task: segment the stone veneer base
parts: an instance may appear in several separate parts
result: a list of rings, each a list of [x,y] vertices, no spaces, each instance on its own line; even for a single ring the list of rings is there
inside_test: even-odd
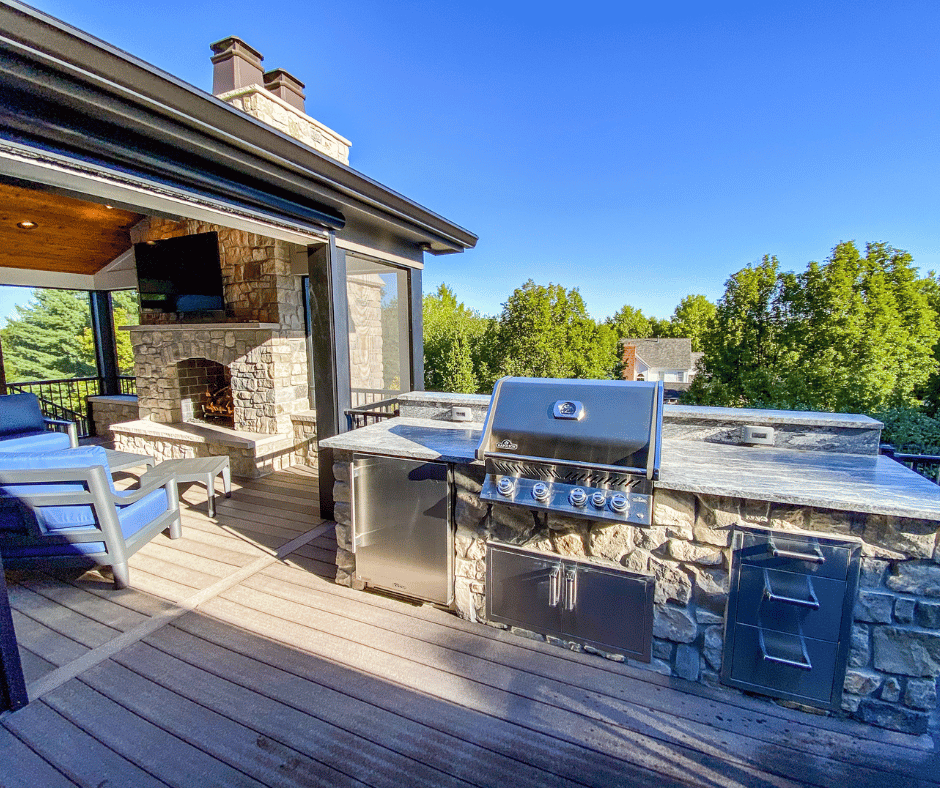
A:
[[[159,462],[172,459],[229,455],[233,475],[250,478],[257,478],[296,464],[315,465],[317,460],[315,416],[310,412],[293,416],[291,432],[268,435],[237,432],[227,428],[193,423],[165,424],[144,420],[138,420],[110,425],[117,450],[151,455]]]

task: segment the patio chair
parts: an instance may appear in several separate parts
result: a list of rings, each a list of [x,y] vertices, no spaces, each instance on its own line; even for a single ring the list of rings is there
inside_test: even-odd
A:
[[[0,396],[0,452],[24,451],[29,452],[47,451],[78,447],[77,425],[73,422],[46,418],[42,414],[38,399],[33,393],[19,393]],[[49,431],[51,429],[67,431]]]
[[[0,453],[0,551],[5,567],[54,566],[92,563],[112,567],[115,589],[126,588],[129,582],[128,558],[159,533],[166,530],[171,540],[182,536],[176,478],[141,476],[139,489],[120,492],[115,489],[104,448],[95,446],[36,453]]]

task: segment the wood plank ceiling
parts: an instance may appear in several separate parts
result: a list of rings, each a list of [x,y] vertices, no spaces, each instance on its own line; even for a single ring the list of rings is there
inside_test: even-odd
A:
[[[144,217],[140,214],[66,196],[0,183],[0,267],[94,275],[131,246],[129,230]],[[20,222],[32,222],[36,226],[28,230],[17,226]]]

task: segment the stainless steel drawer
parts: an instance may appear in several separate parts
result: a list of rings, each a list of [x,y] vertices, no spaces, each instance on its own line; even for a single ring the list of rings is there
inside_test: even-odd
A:
[[[740,624],[736,627],[730,673],[737,687],[798,699],[829,705],[833,702],[833,692],[842,688],[835,683],[838,643],[806,638]]]
[[[801,630],[805,636],[821,640],[838,641],[846,587],[846,581],[811,575],[768,569],[756,565],[742,564],[738,586],[739,602],[736,619],[738,623],[794,634]]]
[[[740,523],[734,529],[731,573],[732,579],[727,608],[721,682],[742,689],[839,710],[851,634],[852,613],[859,574],[861,542],[854,538],[803,532],[782,532]]]
[[[823,537],[810,537],[803,535],[788,535],[784,533],[767,531],[760,532],[749,531],[741,534],[741,542],[736,551],[741,562],[784,571],[809,574],[841,580],[845,580],[852,557],[852,549]]]

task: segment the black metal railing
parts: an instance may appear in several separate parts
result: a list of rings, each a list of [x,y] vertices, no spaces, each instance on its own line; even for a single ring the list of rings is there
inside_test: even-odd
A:
[[[372,407],[382,404],[397,397],[402,392],[398,390],[372,389],[362,388],[351,388],[351,399],[353,409],[359,409],[367,406]]]
[[[936,484],[940,485],[940,447],[929,447],[913,449],[907,449],[903,447],[899,450],[889,445],[882,445],[881,453],[908,467]]]
[[[400,415],[398,399],[393,397],[383,400],[375,401],[363,406],[353,408],[345,411],[349,430],[357,429],[387,419]]]
[[[80,378],[32,381],[7,382],[8,393],[33,393],[39,401],[43,415],[49,418],[71,421],[76,423],[79,437],[88,437],[91,433],[91,422],[89,416],[87,397],[98,395],[100,391],[100,383],[98,377],[84,377]],[[136,394],[136,379],[128,376],[120,376],[121,394]]]

